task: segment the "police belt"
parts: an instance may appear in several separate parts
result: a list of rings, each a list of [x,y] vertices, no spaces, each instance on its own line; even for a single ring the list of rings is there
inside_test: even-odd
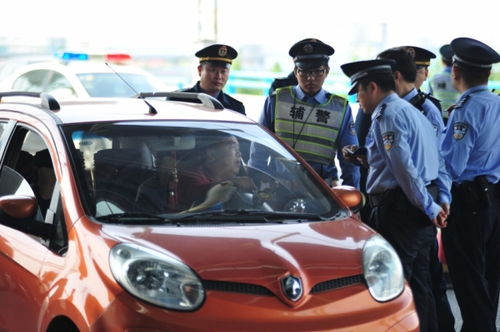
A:
[[[372,208],[384,204],[384,201],[388,200],[392,196],[393,199],[397,198],[401,199],[402,194],[407,201],[407,198],[403,191],[400,187],[395,187],[397,188],[390,189],[380,194],[369,194],[369,201]],[[431,182],[426,188],[428,193],[432,196],[434,202],[437,202],[438,196],[439,191],[437,185]]]
[[[472,181],[465,181],[461,184],[453,183],[452,190],[452,194],[464,193],[468,199],[472,199],[477,201],[483,203],[484,207],[491,207],[493,199],[498,198],[500,194],[500,183],[491,183],[487,181],[486,176],[478,176]]]

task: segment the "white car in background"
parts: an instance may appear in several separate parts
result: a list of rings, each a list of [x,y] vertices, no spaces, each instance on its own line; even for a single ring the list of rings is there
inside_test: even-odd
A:
[[[58,60],[35,63],[27,65],[17,70],[0,82],[0,91],[14,91],[47,92],[58,98],[89,97],[129,97],[141,92],[162,92],[171,91],[176,88],[167,85],[150,73],[138,67],[126,64],[132,59],[127,54],[111,54],[99,56],[92,56],[80,53],[62,53]]]

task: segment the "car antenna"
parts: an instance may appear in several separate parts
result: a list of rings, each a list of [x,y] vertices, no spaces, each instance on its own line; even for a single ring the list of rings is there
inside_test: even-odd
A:
[[[122,77],[106,62],[105,63],[120,79],[137,94],[139,93]],[[155,108],[148,102],[143,98],[141,96],[140,99],[141,99],[148,105],[150,114],[157,114],[157,112]]]

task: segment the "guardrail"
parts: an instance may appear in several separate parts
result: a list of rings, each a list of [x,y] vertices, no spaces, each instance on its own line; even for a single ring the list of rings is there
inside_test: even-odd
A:
[[[230,76],[225,87],[224,91],[229,94],[243,94],[267,96],[271,85],[275,78],[286,77],[290,72],[277,73],[273,72],[247,71],[235,70],[231,70]],[[350,80],[344,75],[331,72],[325,80],[323,87],[330,92],[344,97],[348,99],[350,103],[356,102],[356,95],[348,96],[347,94],[351,87]],[[189,78],[174,78],[170,77],[167,82],[172,85],[177,85],[180,89],[192,86],[191,85]],[[500,81],[490,81],[488,85],[490,89],[494,90],[500,94]],[[428,92],[427,82],[425,82],[421,89]]]

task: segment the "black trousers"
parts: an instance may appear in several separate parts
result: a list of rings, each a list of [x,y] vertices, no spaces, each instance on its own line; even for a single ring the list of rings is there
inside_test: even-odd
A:
[[[485,200],[480,198],[474,191],[469,188],[462,186],[452,190],[452,203],[447,228],[443,229],[442,240],[451,279],[463,320],[462,331],[496,331],[496,319],[499,300],[500,284],[500,200],[497,194],[490,196],[491,206],[485,206]]]
[[[430,252],[430,272],[433,297],[434,297],[439,330],[441,332],[455,332],[455,320],[447,295],[447,284],[444,275],[442,262],[439,258],[439,244],[437,238],[436,238]]]
[[[434,298],[432,292],[431,279],[429,270],[430,262],[430,252],[436,238],[436,229],[432,224],[427,215],[410,203],[400,188],[393,190],[381,200],[379,205],[373,207],[369,225],[381,234],[394,248],[398,254],[403,266],[405,278],[408,282],[412,291],[420,324],[420,331],[438,331],[437,319]]]

